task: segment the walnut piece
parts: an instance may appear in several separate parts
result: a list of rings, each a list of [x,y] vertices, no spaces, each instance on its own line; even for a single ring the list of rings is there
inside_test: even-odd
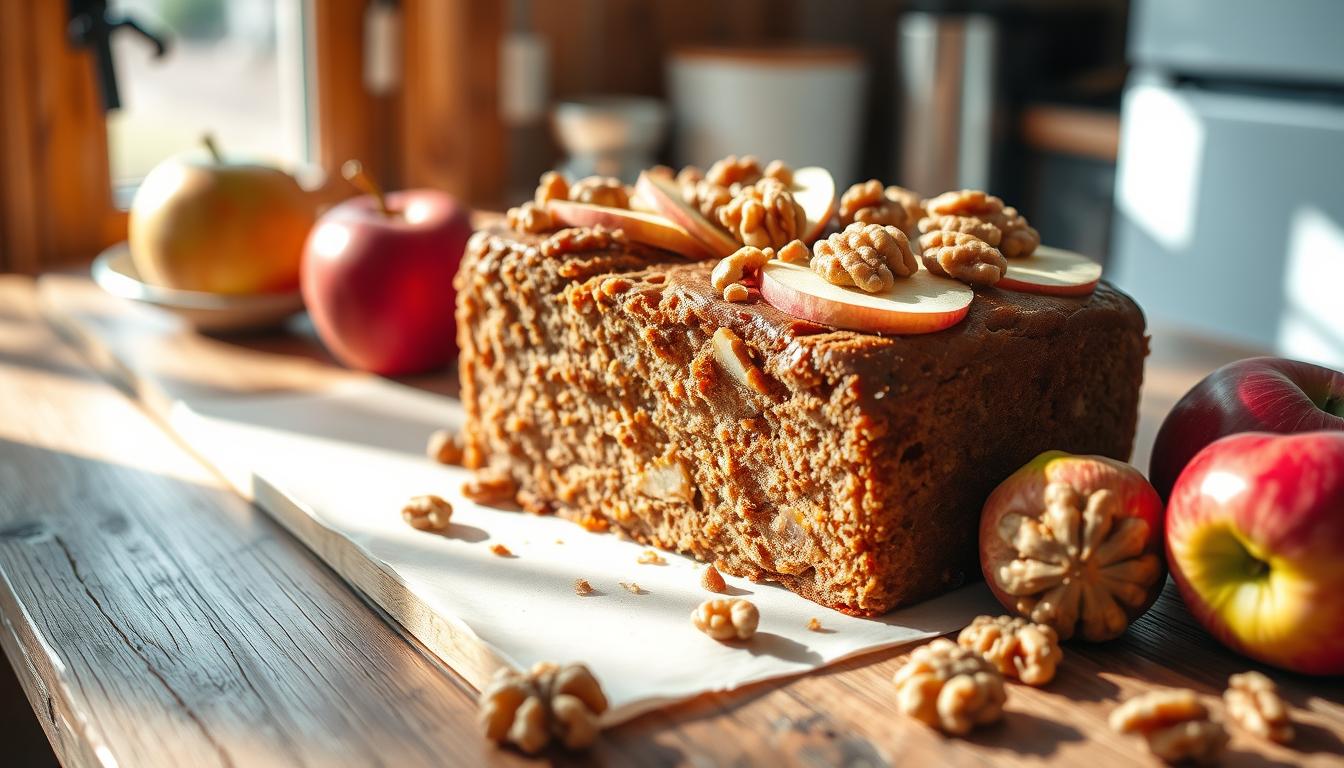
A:
[[[496,556],[508,558],[514,556],[511,550],[507,546],[500,543],[495,543],[490,546],[490,551]]]
[[[913,231],[915,223],[927,215],[920,195],[908,189],[898,186],[892,185],[885,188],[885,196],[890,200],[900,205],[906,212],[907,225],[903,228],[909,233]]]
[[[819,619],[813,617],[808,620],[807,629],[811,631],[818,632],[822,631],[823,627]]]
[[[954,735],[965,735],[976,726],[997,721],[1002,715],[1006,694],[1003,675],[981,655],[944,638],[938,638],[928,644],[915,649],[905,664],[897,670],[893,678],[897,691],[897,706],[906,714],[930,726]]]
[[[620,586],[628,592],[637,595],[645,594],[645,591],[636,582],[618,582]]]
[[[527,233],[538,233],[547,232],[554,229],[554,221],[547,208],[528,200],[520,206],[507,209],[506,218],[508,226],[515,231]]]
[[[777,251],[774,257],[780,260],[789,263],[807,264],[810,259],[811,253],[806,245],[800,240],[792,240]]]
[[[854,184],[842,194],[839,206],[839,220],[842,227],[858,222],[898,227],[904,229],[908,223],[906,209],[899,203],[887,197],[881,182],[875,178],[865,182]]]
[[[775,179],[787,187],[791,187],[793,183],[794,175],[793,169],[780,160],[772,160],[765,168],[763,174],[765,178]]]
[[[729,203],[718,210],[718,221],[740,242],[748,246],[778,248],[801,236],[806,231],[806,215],[802,207],[784,185],[773,179],[762,179],[755,184],[743,188]]]
[[[412,497],[402,509],[403,520],[412,527],[418,530],[433,531],[443,531],[448,529],[453,511],[451,504],[439,496],[430,494]]]
[[[938,229],[973,234],[998,248],[1002,256],[1009,258],[1023,258],[1031,255],[1040,243],[1039,234],[1015,208],[1004,205],[1002,199],[979,190],[964,189],[945,193],[925,202],[928,218],[936,222],[950,216],[956,220],[973,219],[978,220],[991,227],[999,233],[998,239],[993,241],[972,230],[970,223],[962,223],[960,227],[953,228],[944,226]],[[921,221],[921,232],[933,231],[925,228]]]
[[[702,574],[701,581],[701,586],[709,592],[722,594],[727,591],[727,586],[725,581],[720,573],[713,564],[710,564]]]
[[[940,230],[950,232],[958,232],[970,235],[983,241],[990,246],[998,246],[1002,237],[1002,231],[992,223],[975,217],[962,216],[949,214],[935,217],[926,217],[919,220],[918,228],[921,233],[928,233]]]
[[[687,186],[693,186],[705,178],[704,172],[699,167],[692,165],[687,165],[676,173],[675,180],[679,187],[684,191]]]
[[[647,464],[636,478],[636,491],[645,497],[666,501],[692,502],[694,495],[694,488],[691,476],[684,463],[673,455],[668,455],[654,460]]]
[[[610,177],[594,176],[589,176],[574,183],[569,190],[569,199],[579,202],[615,208],[629,209],[629,194],[624,184],[618,179]]]
[[[538,187],[535,192],[533,201],[536,206],[543,207],[552,200],[569,200],[569,186],[563,175],[555,171],[548,171],[541,176]]]
[[[741,283],[731,283],[723,289],[722,296],[725,301],[738,303],[747,302],[750,298],[750,291],[748,287]]]
[[[574,581],[574,591],[576,595],[583,596],[587,596],[593,594],[595,590],[586,579],[579,578]]]
[[[609,229],[601,225],[590,227],[578,227],[562,229],[549,237],[541,243],[540,248],[542,255],[548,258],[555,258],[566,254],[605,250],[627,243],[623,229]]]
[[[762,170],[758,159],[751,155],[738,156],[730,155],[712,164],[705,176],[705,180],[722,187],[731,188],[735,185],[743,187],[753,184],[762,178]]]
[[[891,289],[897,277],[909,277],[917,270],[918,265],[907,237],[898,227],[857,222],[850,225],[844,230],[814,244],[811,268],[829,282],[843,286],[854,286],[871,293],[877,293]]]
[[[655,551],[646,549],[641,552],[637,559],[638,564],[666,565],[667,560]]]
[[[511,476],[503,470],[492,468],[485,468],[475,472],[472,478],[463,484],[461,491],[466,497],[474,502],[487,505],[505,503],[513,500],[517,492],[517,485]]]
[[[591,746],[600,730],[599,716],[607,710],[608,703],[599,683],[586,666],[579,664],[558,665],[542,661],[525,674],[511,669],[500,669],[481,693],[478,702],[478,720],[488,739],[496,743],[510,742],[527,754],[537,754],[553,738],[569,749],[580,749]]]
[[[957,639],[958,645],[979,652],[1004,675],[1034,686],[1044,685],[1054,677],[1058,664],[1062,661],[1063,653],[1059,646],[1057,633],[1049,626],[1033,623],[1019,617],[982,615],[975,618],[972,623],[962,630]]]
[[[927,269],[937,275],[956,279],[973,286],[992,286],[1000,280],[1007,268],[1006,260],[997,249],[976,237],[965,233],[936,230],[920,236],[921,256]]]
[[[1205,764],[1216,762],[1226,745],[1228,736],[1222,724],[1210,719],[1208,710],[1191,690],[1159,690],[1140,695],[1126,701],[1111,712],[1109,723],[1112,730],[1122,733],[1137,733],[1144,736],[1152,753],[1161,759],[1172,763],[1187,760]]]
[[[924,206],[927,216],[936,217],[947,215],[974,217],[985,217],[1001,213],[1004,209],[1004,204],[1002,199],[979,190],[963,189],[944,193],[924,202]]]
[[[747,640],[755,635],[760,619],[759,612],[755,605],[747,600],[735,598],[719,598],[705,601],[692,612],[691,619],[694,626],[710,637],[718,641]]]
[[[1283,745],[1293,740],[1294,732],[1288,709],[1278,692],[1274,681],[1256,670],[1229,676],[1229,686],[1223,697],[1228,716],[1241,727],[1261,737]]]
[[[992,223],[1002,231],[1002,239],[998,247],[1005,257],[1010,259],[1030,256],[1040,244],[1040,234],[1012,207],[1005,207],[999,216],[991,218]]]
[[[689,205],[697,210],[710,222],[717,224],[719,220],[719,211],[731,202],[733,195],[728,188],[703,180],[681,185],[683,200]]]
[[[1147,599],[1148,591],[1160,574],[1161,567],[1156,554],[1144,552],[1150,529],[1144,518],[1122,516],[1119,498],[1111,490],[1099,489],[1086,498],[1067,483],[1050,482],[1044,490],[1045,510],[1039,519],[1016,513],[1007,514],[999,521],[997,533],[1018,555],[1015,559],[994,569],[993,578],[1001,590],[1017,598],[1015,608],[1019,614],[1053,628],[1064,641],[1078,633],[1086,640],[1097,642],[1120,636],[1129,624],[1128,614],[1122,605],[1137,610]]]
[[[711,273],[711,284],[717,291],[723,291],[731,284],[741,282],[744,278],[753,277],[760,268],[775,256],[774,250],[768,247],[762,248],[748,245],[740,248],[730,255],[720,260]]]
[[[762,394],[769,393],[769,380],[752,359],[748,348],[738,335],[728,328],[719,328],[715,332],[710,341],[713,356],[719,367],[737,382],[752,391]]]
[[[432,433],[427,443],[426,453],[433,460],[441,464],[450,465],[462,465],[464,458],[464,451],[461,435],[455,431],[446,429],[440,429]]]

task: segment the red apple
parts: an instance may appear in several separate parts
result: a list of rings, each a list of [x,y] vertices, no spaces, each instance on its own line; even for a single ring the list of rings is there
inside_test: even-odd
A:
[[[629,210],[576,202],[555,200],[548,203],[547,209],[561,226],[583,226],[590,227],[599,225],[612,229],[621,228],[630,240],[673,252],[690,259],[705,259],[713,257],[700,243],[683,229],[661,215],[634,210]]]
[[[647,204],[695,238],[715,258],[722,258],[730,255],[742,246],[716,224],[711,222],[682,199],[680,190],[675,181],[663,174],[642,172],[637,180],[636,193]]]
[[[1049,451],[1038,456],[997,486],[983,506],[979,532],[981,565],[987,583],[1000,602],[1013,613],[1053,627],[1063,640],[1075,636],[1090,641],[1104,641],[1118,636],[1155,601],[1164,584],[1162,503],[1140,472],[1128,464],[1108,458]]]
[[[1149,475],[1155,487],[1166,498],[1181,471],[1196,453],[1211,442],[1226,435],[1250,431],[1285,433],[1318,430],[1344,430],[1344,373],[1308,363],[1269,357],[1259,357],[1234,362],[1215,371],[1186,393],[1166,417],[1156,437],[1149,468]]]
[[[956,324],[964,318],[974,297],[974,291],[960,282],[935,276],[922,268],[907,278],[897,279],[890,290],[878,294],[831,284],[805,265],[773,260],[761,269],[760,291],[763,299],[776,308],[795,317],[836,327],[873,333],[916,334],[938,331]]]
[[[388,376],[413,374],[446,365],[457,355],[453,279],[471,231],[468,211],[448,195],[435,190],[421,189],[387,194],[384,208],[378,195],[363,195],[335,206],[319,219],[305,245],[302,278],[303,296],[320,337],[335,357],[348,366]]]
[[[1042,245],[1038,247],[1032,255],[1024,258],[1007,259],[1007,270],[995,286],[1002,289],[1049,295],[1073,296],[1086,295],[1093,292],[1102,274],[1102,266],[1077,253]]]
[[[1292,671],[1323,675],[1344,673],[1344,431],[1320,431],[1286,435],[1251,432],[1224,437],[1201,450],[1180,475],[1172,491],[1167,513],[1167,550],[1173,576],[1191,613],[1221,642],[1245,656]]]

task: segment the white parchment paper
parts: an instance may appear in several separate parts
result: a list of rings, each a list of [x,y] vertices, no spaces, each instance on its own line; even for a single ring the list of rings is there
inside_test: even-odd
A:
[[[617,722],[664,703],[773,678],[802,673],[861,653],[916,641],[959,629],[979,613],[999,612],[982,583],[874,620],[857,618],[827,609],[778,587],[727,577],[731,593],[749,598],[761,609],[760,631],[753,641],[739,646],[719,644],[695,630],[688,619],[693,608],[710,595],[699,587],[700,563],[666,552],[666,566],[636,563],[645,547],[609,534],[592,534],[565,520],[477,506],[459,494],[467,471],[436,465],[423,456],[427,436],[438,427],[461,424],[462,412],[457,401],[381,380],[366,380],[315,394],[256,395],[178,402],[169,419],[182,438],[240,489],[262,480],[328,528],[348,538],[441,616],[470,631],[503,660],[524,668],[540,660],[586,662],[601,681],[613,705],[607,722]],[[454,504],[453,529],[443,536],[414,531],[401,520],[399,510],[410,495],[436,493]],[[572,587],[578,577],[588,580],[597,592],[581,598]],[[491,543],[504,543],[516,556],[502,559],[488,550]],[[813,616],[823,624],[821,633],[806,629]],[[641,594],[629,593],[619,582],[638,583]]]

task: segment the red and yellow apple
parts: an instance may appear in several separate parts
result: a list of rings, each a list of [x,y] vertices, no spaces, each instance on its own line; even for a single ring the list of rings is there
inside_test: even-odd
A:
[[[612,229],[620,228],[630,240],[676,253],[690,259],[705,259],[713,257],[699,241],[692,237],[682,228],[660,215],[634,210],[621,209],[578,202],[554,200],[547,204],[548,211],[559,225],[575,227],[603,226]]]
[[[382,194],[378,192],[346,200],[323,215],[307,240],[303,265],[303,295],[320,338],[336,358],[350,367],[390,376],[418,373],[445,365],[457,355],[454,277],[471,231],[468,210],[446,194],[429,188]],[[371,185],[356,164],[347,164],[346,177]]]
[[[763,299],[772,306],[792,316],[835,327],[874,333],[905,334],[930,333],[953,326],[964,318],[974,297],[974,291],[960,282],[935,276],[925,270],[918,270],[909,277],[897,279],[891,289],[877,293],[831,284],[806,265],[773,260],[761,269],[760,290]]]
[[[1093,292],[1102,275],[1102,266],[1075,252],[1041,245],[1029,257],[1007,259],[1007,270],[995,286],[1003,289],[1048,295],[1071,296],[1087,295]]]
[[[1125,463],[1104,457],[1051,451],[1041,454],[1002,482],[991,494],[983,507],[979,531],[981,567],[988,585],[1003,606],[1015,614],[1052,626],[1063,640],[1075,636],[1090,641],[1104,641],[1118,636],[1155,601],[1164,583],[1162,503],[1139,471]]]
[[[1344,431],[1319,431],[1287,435],[1250,432],[1224,437],[1200,450],[1180,475],[1172,491],[1167,513],[1167,552],[1174,579],[1190,611],[1218,639],[1232,649],[1254,659],[1292,671],[1322,675],[1344,674]]]
[[[1226,435],[1251,431],[1282,433],[1321,430],[1344,430],[1344,373],[1313,364],[1271,357],[1259,357],[1238,361],[1219,368],[1186,393],[1165,418],[1156,438],[1151,456],[1149,475],[1155,487],[1166,498],[1180,473],[1191,459],[1205,446]]]
[[[139,277],[146,282],[178,289],[233,294],[293,291],[298,288],[304,244],[315,217],[316,202],[291,176],[273,167],[225,162],[209,139],[210,160],[183,156],[162,162],[146,176],[135,194],[129,214],[128,237],[132,259]]]

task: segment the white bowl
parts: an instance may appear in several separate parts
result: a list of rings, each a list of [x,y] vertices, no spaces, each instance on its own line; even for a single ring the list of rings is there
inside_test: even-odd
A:
[[[304,308],[301,292],[232,295],[175,289],[149,284],[140,280],[126,243],[120,243],[105,250],[94,260],[91,270],[93,281],[109,294],[162,309],[181,317],[198,331],[218,333],[260,330],[277,326]]]

